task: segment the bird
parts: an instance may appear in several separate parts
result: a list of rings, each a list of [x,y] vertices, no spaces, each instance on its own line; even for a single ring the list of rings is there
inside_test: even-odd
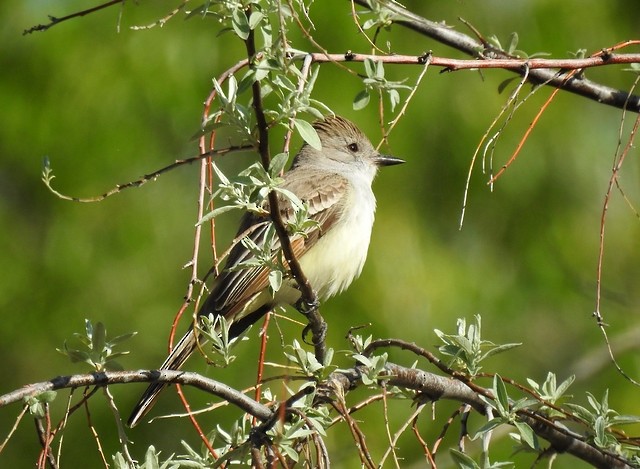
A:
[[[294,159],[289,170],[284,173],[281,188],[291,192],[308,207],[307,217],[315,223],[304,234],[292,233],[289,238],[293,252],[318,299],[322,301],[342,292],[360,275],[366,259],[374,220],[376,200],[372,190],[372,183],[379,168],[404,163],[402,159],[378,152],[362,131],[351,121],[336,115],[331,115],[312,123],[320,142],[320,149],[305,142]],[[209,294],[198,312],[198,316],[223,316],[229,324],[229,338],[237,337],[274,307],[284,305],[294,305],[301,299],[301,292],[293,278],[285,276],[281,287],[274,293],[269,287],[269,267],[262,265],[238,266],[254,256],[244,243],[237,243],[230,251],[224,268],[213,281]],[[264,238],[271,220],[267,216],[247,211],[239,222],[238,236],[245,234],[256,244],[263,247],[265,242],[271,242],[269,249],[275,258],[281,246],[277,237]],[[202,340],[193,324],[166,358],[159,370],[179,370]],[[150,383],[129,416],[128,427],[136,426],[151,408],[166,383]],[[278,192],[278,208],[284,222],[292,220],[295,214],[291,199]],[[264,208],[268,209],[268,203],[265,199]]]

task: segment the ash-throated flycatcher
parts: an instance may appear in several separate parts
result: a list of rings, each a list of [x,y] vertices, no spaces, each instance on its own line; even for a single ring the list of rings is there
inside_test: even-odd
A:
[[[317,223],[304,235],[292,235],[291,240],[293,251],[318,298],[324,300],[346,289],[361,272],[367,255],[376,204],[371,185],[379,167],[399,164],[405,161],[378,152],[363,133],[351,121],[335,116],[313,123],[321,143],[321,151],[305,144],[296,156],[290,169],[285,173],[282,188],[289,190],[308,206],[308,217]],[[234,266],[251,258],[253,254],[242,244],[238,243],[231,251],[225,267],[213,283],[211,292],[199,311],[199,315],[222,315],[231,323],[229,336],[236,337],[277,305],[295,305],[301,295],[293,278],[286,278],[281,287],[275,294],[269,289],[268,266],[259,266],[234,270]],[[197,333],[192,327],[173,349],[160,369],[178,370],[196,348]],[[166,384],[151,383],[130,415],[128,423],[132,428],[147,413]],[[248,213],[242,218],[238,234],[244,233],[254,225],[260,225],[248,235],[257,245],[264,245],[267,224],[264,216]],[[284,222],[294,216],[290,201],[283,196],[279,196],[279,208]],[[270,250],[276,254],[281,244],[276,240]]]

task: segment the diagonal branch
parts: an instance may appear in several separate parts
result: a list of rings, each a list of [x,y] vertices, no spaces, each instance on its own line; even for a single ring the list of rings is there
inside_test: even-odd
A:
[[[117,185],[101,195],[84,198],[66,195],[58,191],[52,187],[51,183],[55,176],[52,171],[49,160],[45,159],[42,176],[42,180],[47,188],[60,199],[76,202],[85,203],[89,203],[100,202],[107,198],[130,188],[137,188],[151,181],[155,181],[160,175],[173,170],[178,167],[196,162],[211,157],[224,155],[228,153],[252,150],[253,146],[242,145],[207,151],[199,155],[177,160],[166,166],[145,175],[138,179]]]
[[[123,0],[111,0],[99,5],[61,17],[56,17],[49,15],[50,22],[46,24],[39,24],[23,31],[23,35],[32,34],[30,33],[45,31],[54,26],[60,23],[77,17],[81,17],[109,7],[115,5],[123,3]]]
[[[268,196],[270,215],[272,221],[291,274],[299,287],[301,292],[301,303],[308,306],[306,313],[309,321],[309,326],[313,332],[313,342],[316,357],[320,363],[324,363],[326,351],[324,340],[326,324],[318,310],[318,302],[317,297],[302,269],[298,260],[294,255],[290,240],[279,210],[277,194],[272,190]],[[255,80],[252,85],[252,102],[258,129],[258,151],[265,170],[269,170],[270,160],[268,125],[263,107],[261,86],[259,81]],[[245,43],[248,58],[250,62],[250,67],[255,68],[254,62],[257,53],[256,48],[254,30],[250,30]],[[248,16],[250,11],[245,12]]]
[[[486,46],[469,36],[444,25],[431,21],[408,10],[397,3],[390,0],[376,0],[396,16],[395,23],[401,25],[480,60],[491,62],[496,59],[514,59],[502,51],[492,48],[488,51]],[[544,84],[570,92],[604,104],[638,113],[640,109],[640,96],[632,95],[625,91],[607,86],[582,77],[576,77],[566,81],[562,75],[558,75],[556,71],[547,69],[529,70],[529,82],[536,84]],[[349,0],[368,8],[368,0]],[[525,73],[525,69],[512,69],[521,76]],[[486,51],[487,55],[482,54]]]

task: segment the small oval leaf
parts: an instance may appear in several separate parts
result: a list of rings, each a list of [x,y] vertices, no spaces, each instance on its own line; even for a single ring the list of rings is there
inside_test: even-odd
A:
[[[365,89],[365,90],[360,91],[355,97],[353,103],[353,109],[356,110],[360,110],[366,107],[368,104],[370,100],[370,95],[369,91]]]
[[[299,133],[305,142],[315,149],[318,150],[322,150],[321,142],[316,131],[311,124],[303,120],[299,119],[294,119],[293,122],[296,129]]]

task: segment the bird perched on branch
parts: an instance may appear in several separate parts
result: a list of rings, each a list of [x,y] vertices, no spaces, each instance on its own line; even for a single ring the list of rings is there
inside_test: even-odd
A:
[[[321,150],[306,143],[295,157],[291,167],[284,175],[284,181],[280,187],[293,194],[306,205],[308,218],[315,223],[303,234],[295,233],[289,237],[293,253],[309,283],[321,301],[342,292],[361,272],[367,255],[374,218],[376,203],[371,187],[378,168],[403,163],[401,159],[379,153],[364,134],[351,122],[335,115],[313,123],[320,141]],[[285,277],[281,287],[274,293],[270,288],[268,266],[260,265],[237,269],[240,264],[252,258],[253,254],[246,243],[238,243],[232,248],[223,271],[215,278],[209,295],[198,312],[199,316],[223,316],[230,324],[230,338],[236,337],[277,305],[294,305],[301,299],[301,292],[294,278]],[[280,249],[278,238],[265,236],[270,224],[268,217],[246,212],[241,221],[238,234],[246,233],[253,243],[277,256]],[[172,350],[159,370],[178,370],[195,350],[199,338],[197,330],[192,326]],[[128,420],[129,426],[134,427],[150,409],[159,394],[165,387],[166,383],[152,383],[143,394]],[[292,200],[278,192],[279,212],[285,224],[295,215]]]

